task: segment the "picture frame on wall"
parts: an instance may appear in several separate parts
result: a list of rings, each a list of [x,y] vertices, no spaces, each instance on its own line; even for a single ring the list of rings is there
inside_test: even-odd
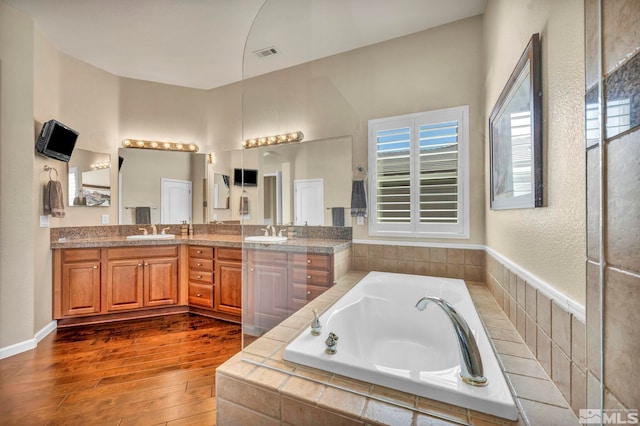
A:
[[[491,210],[543,207],[543,160],[542,121],[542,95],[539,33],[535,33],[531,37],[525,49],[495,105],[489,118]]]

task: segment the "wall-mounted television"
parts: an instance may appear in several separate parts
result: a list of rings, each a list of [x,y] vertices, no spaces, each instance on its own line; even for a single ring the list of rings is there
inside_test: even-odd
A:
[[[36,143],[36,151],[42,155],[62,161],[69,162],[78,136],[78,132],[63,124],[55,120],[50,120],[45,122]]]
[[[257,186],[258,171],[254,169],[244,169],[234,168],[234,185],[239,186]]]

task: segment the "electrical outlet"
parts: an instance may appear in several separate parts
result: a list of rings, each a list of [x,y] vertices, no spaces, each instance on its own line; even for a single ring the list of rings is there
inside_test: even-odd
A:
[[[101,218],[101,223],[104,224],[108,224],[109,222],[109,215],[107,214],[103,214]]]
[[[360,216],[357,216],[357,225],[364,225],[364,217]]]
[[[50,227],[50,216],[48,215],[41,215],[40,218],[40,227],[42,228],[46,228]]]

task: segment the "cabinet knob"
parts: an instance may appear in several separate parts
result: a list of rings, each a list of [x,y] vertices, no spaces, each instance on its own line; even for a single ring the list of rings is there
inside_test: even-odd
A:
[[[196,296],[198,297],[202,297],[202,294],[201,293],[197,293]]]
[[[201,263],[197,263],[198,268],[199,267],[203,265]]]
[[[143,266],[141,262],[140,264],[139,262],[138,267],[142,267]]]
[[[198,254],[202,254],[202,251],[201,250],[197,250],[196,253]]]
[[[256,270],[254,268],[250,268],[251,273],[252,272]]]
[[[311,295],[311,291],[307,291],[307,295]]]
[[[197,279],[201,279],[203,277],[201,275],[197,275]]]
[[[145,262],[144,266],[149,266],[149,264]]]
[[[307,277],[307,279],[311,279],[312,278],[309,274]]]
[[[93,269],[98,269],[98,267],[99,266],[95,265],[94,264]]]
[[[307,263],[310,264],[311,264],[312,260],[311,262],[311,259],[307,259]]]

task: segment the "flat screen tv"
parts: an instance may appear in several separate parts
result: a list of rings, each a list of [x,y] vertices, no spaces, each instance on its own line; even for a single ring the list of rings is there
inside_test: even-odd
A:
[[[61,123],[56,120],[50,120],[45,122],[36,143],[36,148],[37,152],[45,156],[66,162],[70,160],[78,136],[78,132]]]
[[[234,168],[234,185],[239,186],[257,186],[258,171],[254,169],[244,169]]]

